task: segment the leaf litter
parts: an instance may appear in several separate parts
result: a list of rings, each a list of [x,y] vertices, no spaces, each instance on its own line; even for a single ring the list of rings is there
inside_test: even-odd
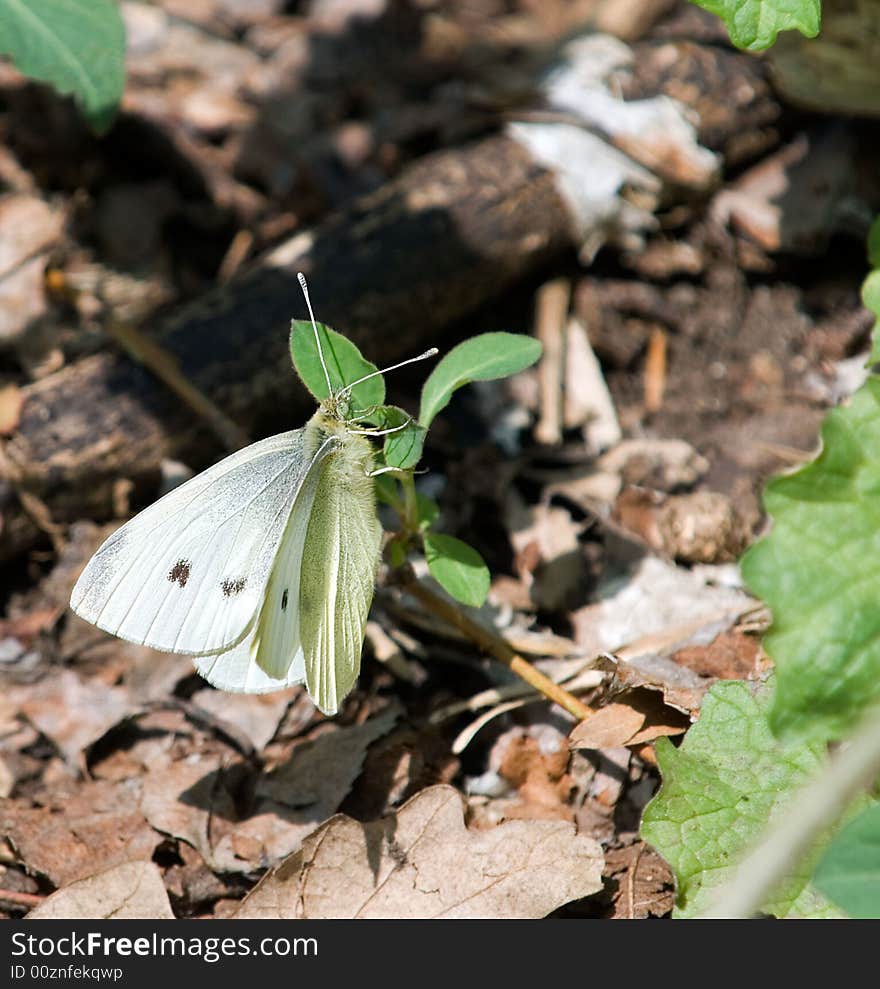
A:
[[[466,15],[447,9],[410,14],[423,32],[378,60],[361,57],[364,23],[386,37],[400,15],[395,5],[362,4],[292,16],[280,4],[162,3],[122,5],[129,37],[126,115],[153,171],[131,170],[109,146],[82,140],[80,156],[68,154],[65,135],[79,132],[68,108],[4,71],[0,189],[0,223],[0,288],[6,298],[0,375],[3,499],[21,499],[49,540],[10,567],[0,620],[0,910],[39,917],[167,916],[667,916],[674,896],[669,869],[637,836],[639,820],[658,783],[653,741],[686,733],[718,679],[759,680],[769,665],[756,644],[754,607],[730,563],[761,522],[757,491],[784,451],[809,450],[841,362],[858,352],[865,325],[856,276],[838,269],[799,285],[775,262],[785,217],[771,197],[782,175],[803,207],[808,250],[825,229],[800,146],[807,139],[835,175],[840,155],[810,134],[786,150],[764,125],[737,128],[769,153],[703,208],[690,203],[671,227],[651,232],[644,204],[614,206],[639,228],[622,231],[621,266],[598,255],[589,271],[553,273],[561,305],[541,332],[555,345],[554,367],[465,391],[439,416],[427,442],[431,473],[419,479],[440,503],[446,531],[476,544],[491,565],[493,586],[477,617],[596,712],[578,725],[392,587],[380,591],[361,681],[336,722],[321,718],[300,688],[265,696],[234,696],[207,688],[184,659],[109,638],[66,612],[70,586],[107,529],[86,520],[109,512],[84,494],[83,520],[60,532],[39,500],[40,465],[32,465],[37,496],[6,470],[33,381],[108,348],[107,321],[183,304],[263,251],[387,180],[428,149],[452,148],[500,121],[511,94],[540,84],[520,58],[522,43],[551,49],[581,27],[570,5],[516,3],[507,13],[479,0]],[[627,67],[624,48],[598,42],[619,64],[610,87],[591,76],[578,84],[576,45],[555,81],[555,103],[596,120],[603,110],[635,120],[649,102],[618,99],[655,55],[645,46]],[[532,331],[534,286],[524,284],[473,319],[473,329]],[[707,140],[703,124],[689,133],[680,165],[698,185],[731,147]],[[645,167],[669,146],[668,133],[615,135]],[[111,514],[122,519],[155,494],[119,477]],[[47,108],[64,127],[42,128]]]

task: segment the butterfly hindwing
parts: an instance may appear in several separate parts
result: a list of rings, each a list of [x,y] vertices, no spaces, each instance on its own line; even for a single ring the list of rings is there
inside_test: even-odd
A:
[[[311,697],[325,714],[335,714],[340,702],[352,687],[358,675],[364,632],[373,592],[380,551],[381,530],[376,514],[373,481],[368,475],[372,464],[372,451],[368,441],[359,435],[347,434],[330,456],[322,463],[314,502],[305,538],[299,587],[300,632],[305,659],[306,682]]]
[[[317,470],[329,447],[318,448],[314,431],[298,429],[262,440],[230,456],[164,496],[110,536],[91,559],[74,587],[70,605],[79,616],[122,638],[162,650],[199,655],[225,651],[242,639],[253,625],[295,500],[310,470]]]

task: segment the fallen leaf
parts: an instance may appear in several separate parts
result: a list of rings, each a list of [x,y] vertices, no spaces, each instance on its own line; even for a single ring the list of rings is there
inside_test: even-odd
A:
[[[194,704],[204,709],[221,721],[229,722],[242,732],[251,742],[255,750],[259,752],[271,741],[290,702],[303,690],[300,686],[291,689],[263,694],[233,694],[213,689],[201,689],[191,698]]]
[[[623,703],[613,703],[600,708],[592,716],[578,724],[571,733],[569,739],[572,748],[583,749],[599,749],[624,745],[644,724],[645,718],[644,714]]]
[[[255,866],[251,861],[240,861],[232,850],[217,851],[217,847],[231,832],[237,818],[235,803],[235,790],[244,769],[242,762],[229,762],[228,756],[194,754],[167,767],[158,768],[144,777],[141,807],[144,815],[156,830],[187,842],[198,851],[212,868],[226,872],[248,871]]]
[[[569,752],[564,735],[551,725],[537,723],[526,727],[515,727],[503,733],[496,741],[489,755],[489,770],[495,772],[517,791],[518,800],[505,806],[503,815],[508,819],[552,819],[571,820],[574,814],[568,801],[573,788],[573,781],[568,774]]]
[[[126,862],[72,883],[54,893],[28,914],[28,919],[55,920],[127,919],[173,919],[174,915],[158,867],[149,861]]]
[[[439,785],[422,790],[392,816],[366,825],[338,814],[305,840],[302,849],[266,876],[247,897],[235,916],[255,919],[344,918],[540,918],[569,901],[591,895],[601,888],[602,851],[596,841],[576,833],[572,824],[556,821],[510,821],[486,831],[472,832],[465,827],[461,795],[453,787]]]
[[[13,845],[18,859],[32,872],[47,876],[57,888],[93,874],[96,870],[136,859],[149,859],[161,839],[149,825],[140,810],[141,781],[127,780],[119,783],[99,780],[82,784],[71,794],[57,788],[52,789],[52,803],[36,807],[31,801],[22,799],[0,801],[0,831]]]
[[[637,842],[626,847],[609,850],[606,855],[605,875],[616,882],[617,888],[613,896],[613,919],[644,919],[650,917],[661,917],[671,912],[674,902],[674,880],[670,869],[659,855],[642,842]]]
[[[149,774],[144,783],[143,813],[156,829],[185,841],[197,849],[212,868],[224,872],[247,872],[270,867],[298,849],[302,840],[338,809],[359,774],[369,745],[392,728],[401,711],[396,705],[362,725],[335,728],[295,747],[287,761],[257,780],[249,815],[242,819],[237,809],[236,791],[245,768],[243,762],[228,763],[228,756],[191,757]]]
[[[625,583],[616,574],[602,581],[596,593],[598,601],[576,611],[571,617],[578,646],[587,653],[619,652],[624,645],[679,626],[691,628],[691,641],[676,641],[670,651],[693,643],[697,627],[702,628],[700,641],[707,642],[733,625],[738,617],[754,607],[754,600],[739,588],[728,584],[730,570],[726,567],[700,567],[697,572],[678,567],[654,557],[645,557],[637,565]]]
[[[125,688],[109,686],[93,678],[86,682],[70,670],[62,670],[59,674],[45,679],[36,684],[14,689],[11,693],[25,717],[44,735],[52,741],[70,765],[78,765],[85,749],[134,710]]]
[[[629,746],[643,744],[662,736],[672,736],[682,734],[691,724],[690,718],[680,711],[665,704],[659,691],[646,688],[637,688],[626,693],[624,697],[602,707],[586,720],[579,723],[572,731],[569,737],[570,746],[575,749],[600,749],[625,745]]]

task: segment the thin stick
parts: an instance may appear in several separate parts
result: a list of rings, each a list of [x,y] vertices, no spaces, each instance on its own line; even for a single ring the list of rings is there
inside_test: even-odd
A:
[[[658,326],[652,330],[649,340],[645,366],[644,389],[644,404],[646,412],[655,413],[661,409],[666,385],[667,367],[667,336],[664,330]]]
[[[25,907],[29,909],[38,906],[45,900],[44,896],[22,892],[0,889],[0,901],[9,903]]]
[[[760,841],[739,865],[732,879],[721,887],[713,904],[701,917],[741,919],[752,917],[761,910],[778,884],[791,874],[819,837],[839,819],[856,796],[871,785],[880,773],[880,709],[872,711],[846,745],[835,754],[819,777],[803,788],[769,827]]]
[[[316,344],[322,368],[324,372],[328,390],[328,396],[332,396],[334,392],[324,357],[321,345],[316,322],[312,308],[306,278],[302,272],[298,272],[297,277],[304,295],[313,328]]]
[[[540,392],[540,417],[535,429],[535,437],[539,443],[553,445],[561,442],[564,416],[564,385],[565,375],[567,318],[571,294],[571,284],[567,279],[559,278],[544,284],[537,293],[535,323],[536,335],[543,345],[543,358],[538,369]]]
[[[505,665],[534,688],[580,721],[588,719],[594,712],[588,707],[516,653],[505,640],[469,617],[455,604],[438,595],[411,576],[405,582],[406,591],[416,598],[431,612],[455,627],[465,636],[494,658]]]

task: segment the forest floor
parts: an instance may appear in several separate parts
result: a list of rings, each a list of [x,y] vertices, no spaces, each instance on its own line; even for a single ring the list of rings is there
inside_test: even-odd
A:
[[[519,652],[603,714],[573,732],[575,722],[394,587],[378,587],[359,681],[336,718],[322,717],[301,687],[259,696],[220,693],[195,674],[187,660],[110,638],[72,615],[67,606],[76,575],[104,536],[158,493],[137,494],[119,477],[116,518],[53,519],[36,500],[21,502],[43,530],[40,539],[3,566],[0,636],[0,912],[19,918],[70,886],[82,901],[136,903],[142,915],[190,917],[267,915],[290,891],[291,878],[264,880],[259,899],[242,901],[273,868],[291,855],[302,916],[368,912],[376,841],[426,875],[440,872],[481,915],[639,918],[669,916],[675,893],[670,869],[639,837],[640,815],[659,784],[653,741],[682,737],[717,679],[759,679],[769,667],[758,635],[769,619],[740,584],[735,560],[762,531],[761,489],[768,477],[811,458],[825,412],[855,388],[873,319],[859,301],[872,196],[861,188],[856,150],[868,126],[797,109],[773,95],[771,107],[723,147],[721,181],[705,195],[670,197],[640,248],[603,247],[588,264],[571,251],[484,304],[433,342],[443,351],[465,335],[498,329],[537,334],[564,358],[556,387],[541,367],[461,391],[431,432],[419,486],[442,506],[442,528],[477,547],[494,576],[482,617]],[[121,314],[144,331],[272,247],[386,183],[418,158],[474,140],[501,127],[511,101],[561,39],[623,5],[542,0],[399,3],[383,0],[311,3],[308,15],[279,0],[160,0],[155,5],[124,3],[130,50],[123,113],[107,136],[90,135],[71,105],[0,64],[0,436],[13,438],[30,391],[71,365],[116,347],[106,326]],[[637,51],[684,35],[712,47],[727,43],[714,18],[670,1],[624,32]],[[417,884],[389,882],[380,913],[432,915]],[[395,403],[414,409],[416,374],[388,379]],[[595,389],[610,393],[612,438],[597,436]],[[223,453],[218,445],[194,464],[165,464],[169,477],[200,468]],[[781,182],[789,199],[785,216],[771,203]],[[19,506],[20,493],[6,476],[4,504]],[[548,318],[560,293],[571,321]],[[546,862],[524,852],[546,843]]]

